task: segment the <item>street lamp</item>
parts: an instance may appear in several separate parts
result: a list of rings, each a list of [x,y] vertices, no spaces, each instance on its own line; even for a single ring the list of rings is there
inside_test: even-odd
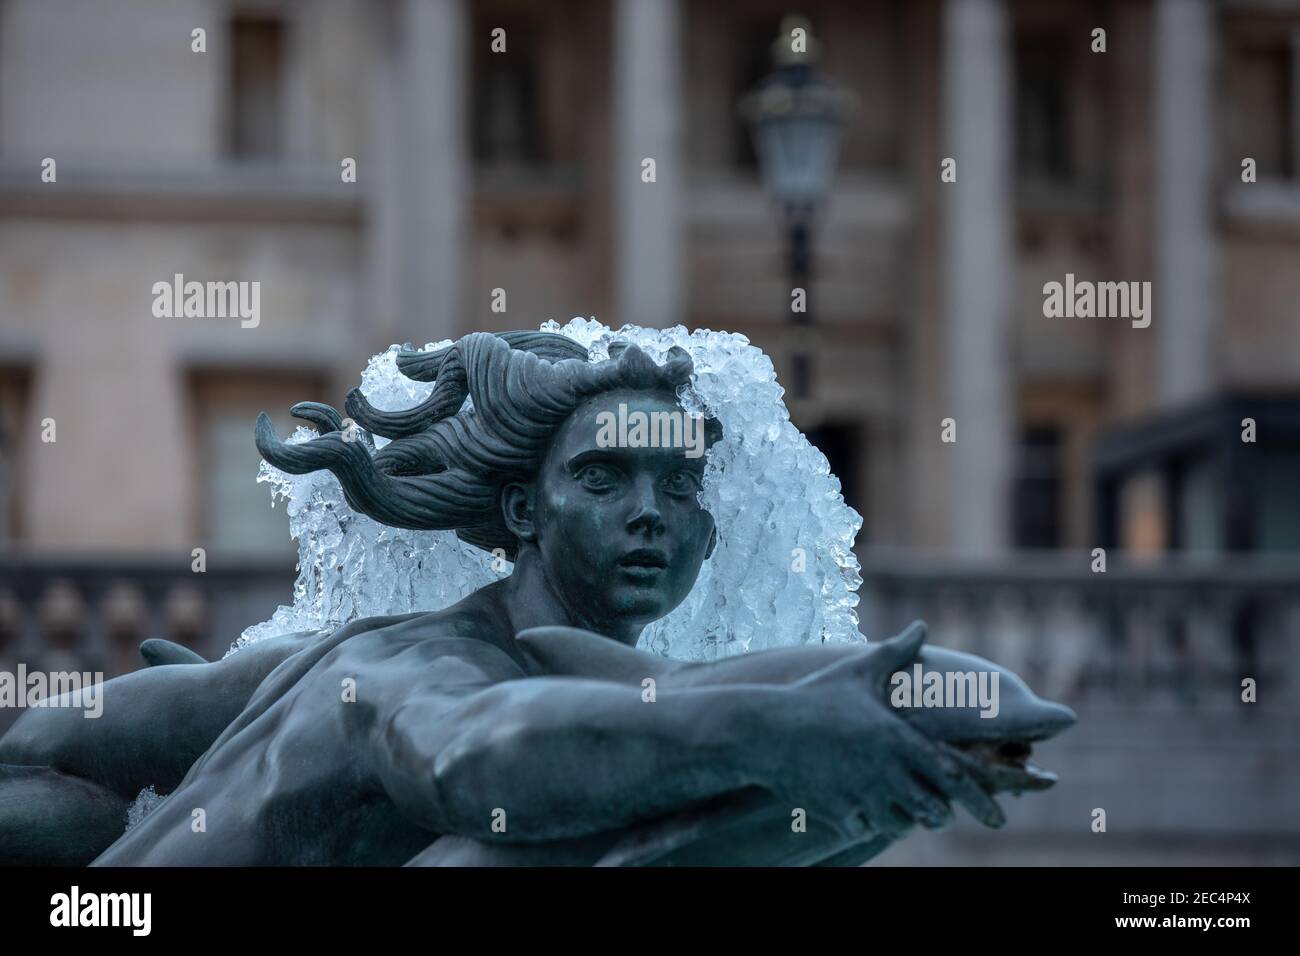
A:
[[[830,192],[841,132],[853,98],[815,68],[819,48],[806,19],[787,15],[772,49],[775,68],[738,104],[742,116],[749,124],[764,186],[780,208],[786,228],[791,289],[803,289],[804,311],[791,311],[791,325],[811,327],[813,318],[810,287],[812,275],[811,232],[815,214]],[[804,348],[794,347],[791,362],[793,398],[808,398],[811,391],[811,362],[807,347],[807,328],[799,338]]]

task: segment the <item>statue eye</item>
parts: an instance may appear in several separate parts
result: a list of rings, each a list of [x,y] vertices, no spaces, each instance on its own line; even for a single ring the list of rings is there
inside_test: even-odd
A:
[[[608,466],[600,464],[588,464],[580,469],[575,476],[579,482],[587,489],[593,491],[604,491],[612,487],[616,482],[616,475],[613,469]]]
[[[664,480],[665,490],[671,494],[685,496],[695,494],[702,489],[696,473],[686,469],[680,469],[668,475]]]

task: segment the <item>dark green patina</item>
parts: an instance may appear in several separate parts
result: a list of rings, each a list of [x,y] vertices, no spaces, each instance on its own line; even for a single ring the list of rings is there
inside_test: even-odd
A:
[[[269,462],[290,472],[330,468],[354,508],[396,527],[449,529],[476,547],[504,550],[515,562],[512,574],[442,611],[354,621],[335,630],[267,638],[213,664],[162,640],[141,646],[150,668],[106,682],[102,718],[87,721],[75,708],[27,711],[0,742],[0,863],[423,865],[857,864],[916,826],[945,827],[957,802],[990,827],[1004,822],[992,793],[1045,786],[1051,777],[1025,764],[1029,746],[1074,722],[1068,709],[1040,700],[1007,671],[999,715],[987,721],[966,710],[895,712],[886,701],[889,676],[918,660],[929,669],[989,669],[990,663],[923,645],[923,626],[871,646],[799,646],[707,663],[677,663],[634,649],[641,630],[684,600],[717,539],[712,517],[697,503],[704,461],[670,447],[610,447],[597,440],[597,415],[616,409],[679,413],[675,390],[691,377],[690,357],[675,349],[661,367],[633,347],[611,349],[611,362],[594,363],[570,340],[542,333],[477,334],[437,353],[403,353],[399,364],[409,376],[436,383],[430,399],[407,412],[379,412],[354,391],[346,405],[361,434],[330,407],[307,403],[294,411],[321,431],[310,443],[287,445],[259,418],[257,444]],[[147,786],[169,796],[142,822],[123,834],[127,805]],[[393,439],[377,451],[370,433]]]

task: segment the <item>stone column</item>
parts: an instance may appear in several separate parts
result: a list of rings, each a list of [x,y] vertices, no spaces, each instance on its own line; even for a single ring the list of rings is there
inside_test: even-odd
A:
[[[365,313],[358,318],[367,338],[367,346],[376,351],[407,337],[398,334],[398,324],[404,312],[402,247],[403,243],[403,111],[399,106],[402,85],[403,23],[402,10],[391,7],[379,10],[368,24],[372,51],[366,114],[368,135],[367,161],[358,174],[358,184],[365,198],[364,249],[366,274]]]
[[[1002,0],[946,0],[943,27],[943,115],[947,145],[944,155],[956,159],[957,181],[941,185],[940,198],[945,223],[943,240],[947,389],[944,415],[957,420],[956,443],[947,446],[949,466],[949,545],[957,554],[984,555],[1006,548],[1010,533],[1011,463],[1016,425],[1011,378],[1012,236],[1015,197],[1011,189],[1011,145],[1008,16]],[[940,421],[931,422],[933,441],[940,441]],[[940,175],[940,157],[934,158],[932,176]]]
[[[1156,163],[1154,172],[1156,195],[1156,273],[1152,291],[1152,326],[1157,339],[1158,385],[1161,404],[1181,404],[1213,389],[1213,359],[1216,306],[1216,253],[1212,219],[1214,194],[1214,8],[1210,0],[1159,0],[1155,18]]]
[[[680,35],[680,0],[616,0],[614,30],[614,59],[615,103],[613,111],[614,144],[615,292],[616,315],[600,317],[615,327],[626,322],[659,328],[685,321],[683,200],[685,193],[685,160],[681,146]],[[656,182],[642,182],[642,161],[648,157],[655,161]]]
[[[1291,107],[1288,132],[1292,159],[1293,175],[1296,167],[1296,157],[1300,157],[1300,28],[1293,28],[1290,35],[1290,85]]]
[[[400,186],[394,198],[400,203],[400,291],[397,330],[415,344],[456,336],[464,326],[461,274],[467,266],[468,208],[472,183],[469,167],[465,109],[467,94],[467,36],[464,0],[402,0],[398,21],[399,67],[397,71],[399,111],[396,124],[400,153],[395,164]]]

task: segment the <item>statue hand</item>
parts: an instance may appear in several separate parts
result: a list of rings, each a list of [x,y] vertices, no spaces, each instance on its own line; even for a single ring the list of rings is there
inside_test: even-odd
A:
[[[796,801],[852,839],[875,833],[897,838],[917,822],[932,830],[947,826],[952,820],[951,800],[959,803],[986,826],[999,827],[1006,821],[1000,808],[955,759],[893,712],[886,702],[884,688],[892,673],[914,661],[924,640],[925,626],[917,623],[899,635],[806,676],[786,689],[790,698],[784,714],[775,715],[785,745],[772,787],[781,798]]]

